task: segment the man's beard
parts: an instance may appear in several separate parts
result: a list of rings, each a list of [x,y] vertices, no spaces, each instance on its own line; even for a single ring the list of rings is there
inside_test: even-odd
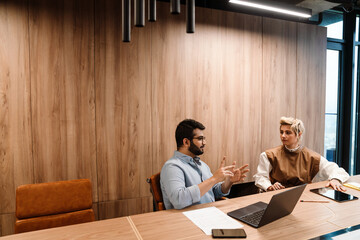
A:
[[[195,155],[201,155],[205,152],[203,150],[195,145],[192,140],[190,142],[189,151]]]

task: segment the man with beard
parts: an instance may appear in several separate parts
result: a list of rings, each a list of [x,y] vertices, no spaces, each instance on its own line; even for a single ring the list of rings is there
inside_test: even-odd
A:
[[[181,209],[192,205],[212,202],[228,194],[233,183],[243,180],[249,170],[244,168],[248,166],[247,164],[239,168],[235,168],[236,162],[229,166],[225,166],[226,157],[223,157],[219,168],[213,175],[205,162],[201,161],[198,156],[204,153],[204,149],[206,142],[203,132],[205,128],[201,123],[191,119],[186,119],[178,124],[175,135],[177,144],[177,151],[175,151],[173,157],[166,162],[161,170],[160,181],[163,197],[164,204],[166,209]]]

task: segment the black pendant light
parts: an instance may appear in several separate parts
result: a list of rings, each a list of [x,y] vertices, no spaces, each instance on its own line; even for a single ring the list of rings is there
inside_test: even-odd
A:
[[[180,4],[180,0],[170,0],[170,13],[173,14],[180,14],[180,10],[181,8]]]
[[[156,20],[156,0],[148,0],[148,21],[151,22],[155,22]]]
[[[130,42],[131,38],[131,0],[122,0],[122,38],[123,42]]]
[[[186,0],[186,32],[189,33],[195,33],[195,0]]]
[[[145,25],[145,0],[135,0],[134,3],[134,22],[136,27],[144,27]]]

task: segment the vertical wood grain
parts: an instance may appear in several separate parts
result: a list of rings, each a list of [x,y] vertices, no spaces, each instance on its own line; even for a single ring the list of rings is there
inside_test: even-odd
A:
[[[223,60],[223,55],[227,44],[223,42],[228,36],[222,36],[222,34],[226,35],[226,30],[221,29],[226,27],[226,16],[220,11],[198,8],[196,14],[196,34],[186,34],[185,44],[186,68],[186,81],[184,85],[186,88],[185,96],[186,102],[186,115],[203,123],[206,127],[204,134],[207,139],[205,149],[205,153],[201,158],[214,170],[218,168],[223,155],[229,155],[223,147],[229,139],[223,139],[222,133],[226,133],[227,117],[224,113],[224,107],[223,94],[224,86],[221,84],[231,79],[224,79],[223,73],[224,69]],[[207,40],[212,38],[212,42]],[[219,44],[224,44],[221,48]]]
[[[297,58],[297,68],[296,117],[303,121],[306,128],[303,140],[304,145],[323,155],[324,147],[325,115],[325,101],[326,79],[326,48],[327,44],[326,37],[326,28],[310,25],[298,23]]]
[[[27,1],[1,1],[0,6],[0,213],[10,213],[15,211],[15,188],[22,184],[33,182],[32,144],[31,141],[31,122],[30,99],[29,56],[29,45]],[[7,232],[3,224],[3,231]]]
[[[297,36],[296,23],[267,18],[263,18],[263,66],[262,77],[263,81],[262,92],[262,118],[261,133],[262,139],[261,147],[262,151],[280,145],[281,143],[279,135],[279,121],[281,116],[290,116],[295,117],[296,110],[297,64],[296,52],[297,44]]]
[[[150,197],[140,197],[142,198],[137,198],[120,200],[101,202],[98,204],[99,212],[99,220],[103,220],[105,219],[132,215],[144,213],[148,212],[153,211],[152,198]]]
[[[14,213],[10,213],[8,214],[0,214],[0,236],[9,235],[14,233],[14,229],[15,221],[16,218]]]
[[[165,19],[166,25],[153,28],[152,36],[163,36],[162,30],[167,32],[166,36],[152,41],[153,71],[153,118],[154,130],[160,127],[164,130],[153,134],[154,149],[158,149],[153,156],[153,172],[159,171],[163,163],[171,157],[172,153],[176,148],[174,136],[176,125],[185,118],[193,118],[203,123],[206,127],[205,133],[208,139],[207,144],[203,158],[213,170],[217,169],[222,156],[227,155],[229,164],[234,160],[238,161],[238,165],[252,161],[254,155],[260,151],[260,144],[256,144],[260,137],[260,111],[254,112],[251,119],[242,110],[261,109],[261,40],[261,18],[200,8],[196,13],[197,19],[196,34],[184,34],[184,23],[182,18],[169,16]],[[167,5],[159,11],[168,12]],[[251,147],[247,146],[248,141],[255,143]],[[250,164],[254,173],[255,169],[254,164]],[[184,43],[184,51],[179,50]],[[164,62],[168,68],[163,69]],[[249,99],[249,93],[254,93]],[[250,131],[243,131],[244,127]],[[251,51],[256,52],[252,56]],[[253,178],[249,173],[249,179]]]
[[[98,22],[96,26],[96,52],[95,56],[96,92],[96,107],[97,154],[99,191],[99,199],[102,201],[149,196],[149,189],[145,178],[151,175],[151,136],[152,132],[151,125],[150,102],[151,96],[150,61],[150,25],[143,28],[132,28],[132,39],[130,43],[122,43],[121,38],[121,1],[96,1]]]
[[[152,200],[146,177],[160,171],[164,162],[171,157],[176,148],[175,129],[178,123],[185,118],[194,118],[206,126],[205,134],[208,140],[203,158],[214,172],[218,168],[222,156],[227,155],[229,164],[235,159],[239,164],[250,163],[250,172],[246,181],[251,181],[257,167],[259,154],[266,149],[279,145],[279,118],[284,115],[298,117],[306,123],[305,144],[316,151],[322,152],[324,128],[326,34],[323,28],[279,20],[196,7],[196,34],[185,34],[185,14],[169,15],[169,3],[158,2],[158,20],[153,23],[146,22],[145,28],[132,28],[132,42],[121,43],[121,1],[111,0],[75,0],[35,0],[0,1],[0,196],[1,234],[13,233],[12,217],[15,210],[15,188],[22,183],[43,182],[79,178],[88,178],[92,180],[94,207],[99,219],[103,219],[152,211]]]
[[[160,171],[164,162],[171,157],[176,149],[175,134],[175,130],[178,123],[186,118],[192,117],[186,114],[186,82],[186,71],[185,40],[186,36],[185,25],[185,18],[184,14],[178,15],[173,15],[169,14],[169,3],[157,3],[158,19],[156,23],[151,25],[151,73],[152,89],[151,110],[152,128],[154,131],[152,135],[152,147],[153,151],[152,158],[152,172],[155,173]],[[184,12],[184,6],[182,6],[182,12]]]
[[[35,182],[42,182],[82,178],[88,178],[92,181],[93,189],[93,199],[97,202],[96,160],[94,82],[94,3],[85,0],[71,1],[56,1],[32,0],[30,6],[30,48],[32,91],[32,124],[33,134]]]
[[[221,11],[204,9],[197,12],[197,30],[196,35],[186,35],[186,44],[185,48],[186,58],[186,97],[187,103],[186,108],[187,114],[204,123],[207,128],[205,134],[208,138],[206,152],[203,157],[213,171],[219,167],[223,155],[227,156],[227,164],[231,164],[235,160],[239,166],[253,161],[252,157],[260,151],[260,132],[261,112],[256,110],[261,108],[261,85],[262,55],[261,51],[262,43],[261,31],[262,31],[261,18],[257,17],[233,13],[225,13]],[[251,163],[251,170],[247,180],[251,180],[256,167]],[[252,112],[251,117],[245,113]],[[250,147],[249,142],[253,143]]]
[[[98,202],[94,202],[93,200],[92,208],[94,212],[95,218],[95,220],[99,220],[99,211],[98,204],[99,206]]]
[[[226,14],[227,20],[226,33],[222,35],[223,41],[220,46],[225,46],[222,55],[223,76],[221,78],[221,86],[224,86],[222,94],[223,98],[223,109],[227,111],[221,115],[220,119],[224,121],[226,127],[222,134],[224,139],[221,144],[228,156],[230,156],[228,164],[233,160],[237,160],[240,166],[246,163],[250,164],[250,171],[246,180],[252,182],[252,176],[256,171],[256,156],[261,150],[261,113],[260,111],[262,104],[261,100],[262,96],[262,50],[262,39],[261,35],[262,27],[262,21],[259,17],[236,14],[233,16]]]

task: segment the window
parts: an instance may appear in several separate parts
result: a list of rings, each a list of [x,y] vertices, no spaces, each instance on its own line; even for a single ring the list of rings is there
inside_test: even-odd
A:
[[[355,37],[355,41],[359,41],[359,16],[357,16],[356,18],[356,22]]]
[[[327,37],[330,38],[339,39],[343,39],[343,14],[336,11],[331,11],[331,10],[323,13],[323,20],[321,24],[319,25],[324,26],[327,28]]]
[[[353,174],[355,171],[355,158],[356,160],[355,153],[356,155],[355,150],[356,141],[355,137],[356,131],[356,117],[357,119],[356,109],[357,97],[358,97],[356,93],[357,89],[357,77],[358,77],[356,73],[358,71],[355,71],[354,76],[354,80],[353,78],[354,83],[353,96],[353,108],[352,113],[353,111],[352,118],[352,127],[351,140],[352,144],[351,149],[350,167],[349,172]],[[355,49],[354,65],[354,69],[358,69],[358,46],[356,46]]]
[[[324,155],[329,161],[333,160],[346,170],[351,175],[360,174],[360,73],[359,54],[360,41],[359,10],[355,10],[348,12],[343,12],[340,8],[340,11],[331,10],[323,14],[323,21],[321,25],[327,27],[328,32],[327,47],[327,66],[326,89],[325,134]],[[330,95],[336,98],[336,104],[330,99]]]
[[[341,65],[342,48],[343,30],[343,14],[335,11],[328,11],[323,13],[323,20],[320,25],[327,28],[328,46],[326,64],[326,91],[325,114],[325,127],[324,150],[324,157],[330,161],[336,162],[336,154],[338,114],[338,92],[339,82],[341,77],[340,73]]]
[[[337,123],[338,95],[339,73],[339,68],[340,52],[335,50],[327,50],[326,75],[326,85],[325,122],[325,131],[324,152],[325,158],[331,161],[335,161],[336,142],[337,136]]]
[[[358,118],[360,117],[357,109],[359,109],[359,92],[357,92],[359,77],[359,67],[358,63],[359,59],[359,44],[360,46],[359,37],[359,16],[356,17],[355,37],[354,66],[354,80],[353,78],[354,83],[353,106],[352,127],[351,140],[352,144],[351,153],[351,157],[349,166],[350,170],[349,171],[352,175],[355,174],[359,174],[359,162],[360,158],[359,153],[356,152],[356,146],[360,140],[356,133],[359,131],[356,129],[360,127],[358,125],[357,127]],[[358,161],[358,163],[355,162]]]

